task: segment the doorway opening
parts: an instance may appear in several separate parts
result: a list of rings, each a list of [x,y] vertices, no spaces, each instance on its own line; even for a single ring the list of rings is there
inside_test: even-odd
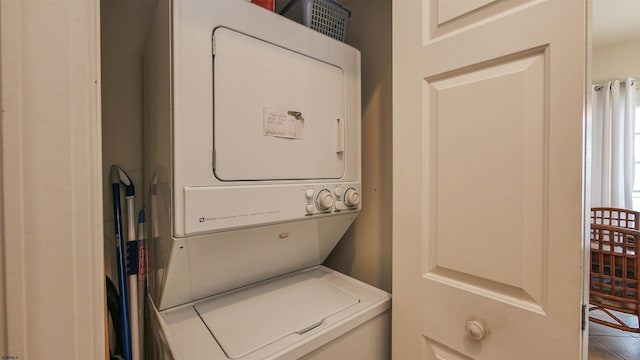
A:
[[[637,60],[640,56],[640,2],[633,0],[622,0],[613,2],[605,0],[592,0],[592,50],[591,85],[606,85],[610,81],[619,80],[623,83],[626,78],[640,79],[640,64]],[[640,359],[640,334],[621,330],[589,321],[589,359]],[[636,161],[632,166],[633,199],[632,203],[622,207],[632,210],[640,211],[640,123],[640,96],[637,92],[634,98],[636,102],[635,117],[635,131],[629,137],[635,144],[631,149]],[[638,318],[634,315],[617,312],[612,313],[631,326],[638,326]],[[600,159],[600,154],[594,145],[591,155],[594,174],[586,174],[598,176],[597,172],[605,172],[596,164]],[[608,206],[600,196],[592,195],[592,206]],[[596,133],[597,101],[592,99],[594,135]],[[599,311],[595,311],[589,314],[597,318],[605,318],[608,316]],[[593,158],[596,151],[598,158]],[[592,275],[587,272],[587,279]],[[586,93],[591,95],[591,89]]]

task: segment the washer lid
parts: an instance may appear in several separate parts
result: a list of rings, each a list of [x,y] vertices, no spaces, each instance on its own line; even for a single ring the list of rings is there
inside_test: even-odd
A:
[[[322,324],[324,319],[349,307],[358,303],[359,299],[319,279],[300,276],[293,276],[227,294],[197,304],[193,307],[228,357],[234,359],[240,358],[265,346],[291,335],[302,334]]]

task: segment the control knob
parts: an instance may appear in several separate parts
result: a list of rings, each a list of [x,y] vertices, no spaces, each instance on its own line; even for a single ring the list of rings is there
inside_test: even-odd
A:
[[[345,193],[344,200],[345,204],[350,207],[354,207],[358,205],[360,202],[360,196],[359,192],[352,188],[349,188]]]
[[[325,189],[319,192],[317,198],[317,202],[318,208],[324,211],[329,210],[334,204],[334,199],[332,195],[329,191]]]
[[[306,189],[305,192],[305,197],[308,199],[312,199],[314,191],[313,189]]]

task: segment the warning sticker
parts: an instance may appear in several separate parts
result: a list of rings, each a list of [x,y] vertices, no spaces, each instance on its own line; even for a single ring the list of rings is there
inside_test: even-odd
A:
[[[265,107],[263,113],[264,118],[263,131],[263,135],[267,136],[296,139],[303,139],[304,129],[304,118],[302,117],[302,113],[295,111],[284,112],[276,109]]]

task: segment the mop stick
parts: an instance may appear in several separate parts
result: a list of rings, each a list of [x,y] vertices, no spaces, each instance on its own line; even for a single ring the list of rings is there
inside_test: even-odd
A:
[[[144,209],[138,212],[138,232],[137,236],[138,242],[138,288],[139,308],[138,312],[139,318],[139,339],[141,340],[140,353],[140,358],[144,360],[144,319],[146,284],[146,257],[145,234],[145,212]]]
[[[136,233],[135,210],[135,188],[133,182],[123,169],[118,167],[118,171],[121,183],[125,186],[125,193],[127,205],[128,234],[127,251],[127,268],[129,294],[129,312],[132,360],[140,360],[140,354],[139,329],[137,278],[138,266],[138,251]]]
[[[138,307],[138,279],[137,275],[138,269],[138,250],[136,233],[135,210],[135,194],[133,188],[133,183],[129,180],[132,190],[131,195],[127,194],[126,198],[127,202],[128,216],[128,241],[127,245],[128,251],[128,279],[130,300],[129,302],[132,349],[132,360],[140,360],[139,324]]]
[[[122,170],[114,164],[111,168],[111,180],[113,196],[115,232],[117,255],[118,281],[120,296],[120,303],[121,311],[120,311],[123,352],[123,356],[125,360],[131,360],[131,342],[129,328],[129,319],[126,277],[126,266],[125,247],[123,241],[123,237],[120,197],[120,173]]]

